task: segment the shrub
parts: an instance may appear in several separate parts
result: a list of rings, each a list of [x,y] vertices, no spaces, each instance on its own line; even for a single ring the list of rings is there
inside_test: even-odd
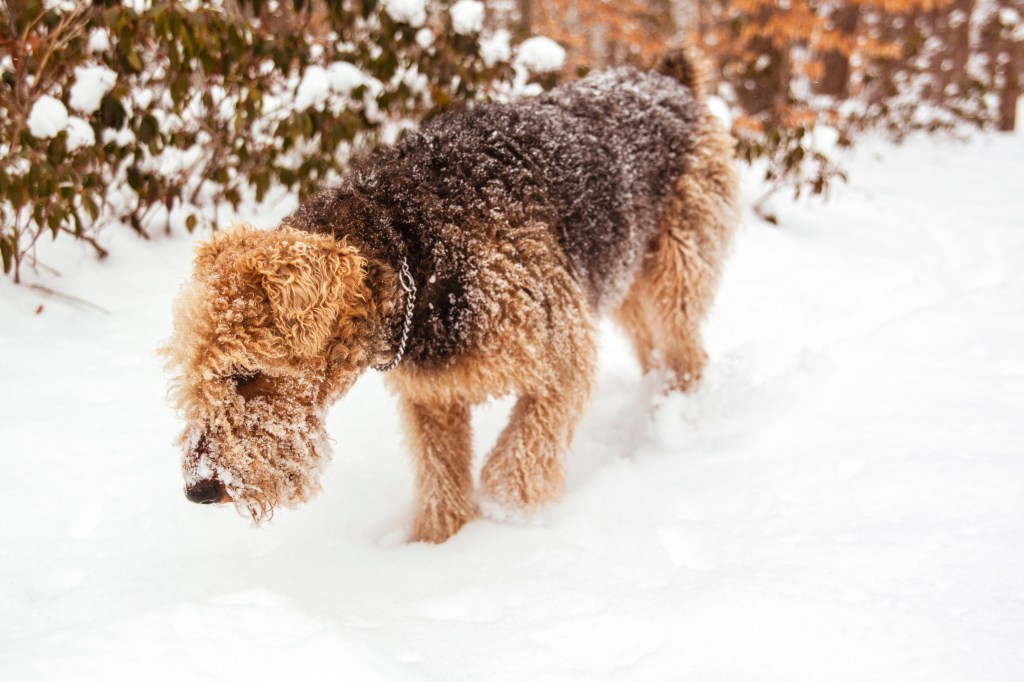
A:
[[[96,232],[111,222],[123,222],[144,236],[153,225],[194,229],[202,222],[216,222],[217,206],[236,206],[249,194],[262,201],[272,186],[283,186],[304,195],[341,172],[349,156],[397,133],[403,126],[463,101],[507,93],[530,74],[515,74],[505,33],[483,34],[481,25],[463,8],[456,32],[447,2],[432,3],[430,12],[418,0],[293,2],[181,2],[85,3],[39,0],[0,5],[0,161],[0,254],[4,271],[18,280],[25,262],[34,263],[36,246],[44,235],[68,235],[87,241],[103,256]]]

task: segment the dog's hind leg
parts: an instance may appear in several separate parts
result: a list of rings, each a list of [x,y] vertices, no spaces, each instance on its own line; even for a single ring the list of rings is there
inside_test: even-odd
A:
[[[668,389],[692,390],[700,380],[707,357],[701,342],[700,327],[716,288],[722,263],[737,222],[737,181],[734,168],[732,139],[709,113],[705,112],[697,128],[697,142],[664,208],[658,235],[631,288],[616,313],[616,318],[631,338],[644,371],[660,369],[665,371]]]
[[[668,389],[690,390],[700,381],[707,356],[701,343],[700,326],[707,300],[702,296],[705,285],[699,278],[713,276],[689,243],[675,241],[680,237],[669,232],[660,236],[655,247],[616,314],[616,319],[631,339],[643,371],[663,371]]]
[[[631,341],[642,370],[645,374],[655,369],[658,365],[655,358],[655,338],[651,323],[648,319],[649,312],[645,296],[646,290],[639,283],[639,279],[634,284],[614,314],[615,320],[625,332]]]
[[[416,461],[416,475],[418,494],[417,508],[412,541],[442,542],[455,533],[476,515],[471,468],[472,450],[469,404],[459,402],[419,402],[405,397],[401,402],[407,436]]]

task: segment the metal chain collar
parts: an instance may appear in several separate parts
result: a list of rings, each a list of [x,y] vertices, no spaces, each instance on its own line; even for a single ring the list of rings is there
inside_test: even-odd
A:
[[[402,288],[406,294],[406,309],[401,339],[395,356],[387,365],[376,365],[374,369],[384,372],[389,371],[399,364],[405,352],[413,317],[417,288],[408,266],[407,260],[403,258],[399,276]]]

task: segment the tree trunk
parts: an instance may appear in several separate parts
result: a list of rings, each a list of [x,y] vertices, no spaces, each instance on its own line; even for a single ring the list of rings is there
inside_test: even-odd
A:
[[[755,55],[753,64],[749,64],[746,73],[736,89],[738,101],[744,111],[750,116],[769,110],[776,109],[778,105],[787,103],[789,99],[790,65],[788,53],[775,47],[770,37],[761,35],[750,42],[750,54]],[[762,25],[766,25],[774,11],[769,7],[761,7],[757,20]],[[760,63],[767,59],[766,65]]]
[[[818,88],[819,93],[833,96],[839,99],[846,99],[849,95],[850,68],[849,55],[839,50],[831,50],[825,54],[823,59],[824,73]],[[859,6],[846,4],[841,6],[832,13],[831,20],[836,31],[845,38],[853,35],[857,28],[860,12]]]
[[[759,38],[751,42],[751,52],[770,59],[765,68],[755,71],[757,65],[751,65],[748,75],[744,76],[742,87],[736,87],[737,98],[742,108],[747,114],[752,115],[775,108],[779,104],[783,104],[789,101],[789,67],[787,55],[777,50],[767,38]]]
[[[518,20],[516,24],[516,31],[520,37],[525,37],[531,35],[533,31],[534,14],[533,7],[533,0],[516,0],[516,5],[518,12]]]
[[[1003,75],[1005,80],[1000,95],[999,116],[998,125],[1000,131],[1011,131],[1015,130],[1017,110],[1022,88],[1022,61],[1024,61],[1024,50],[1021,43],[1013,41],[1012,37],[1007,37],[1004,43],[1009,59],[1003,67]]]

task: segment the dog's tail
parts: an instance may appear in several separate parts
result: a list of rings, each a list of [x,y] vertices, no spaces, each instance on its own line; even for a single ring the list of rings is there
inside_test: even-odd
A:
[[[708,94],[709,78],[709,71],[706,59],[698,49],[690,45],[667,51],[660,59],[654,70],[659,73],[672,77],[690,89],[696,99],[703,102]]]

